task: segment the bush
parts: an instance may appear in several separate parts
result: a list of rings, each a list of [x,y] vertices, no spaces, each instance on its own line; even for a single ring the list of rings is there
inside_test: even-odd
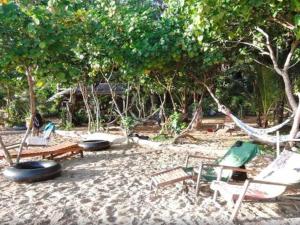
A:
[[[135,122],[133,118],[129,116],[125,116],[127,117],[122,118],[121,123],[122,127],[126,129],[127,131],[128,134],[134,126],[134,122]]]
[[[182,121],[182,114],[178,112],[175,112],[169,117],[169,121],[167,127],[171,132],[171,133],[175,134],[179,134],[183,129],[187,127],[187,125],[186,123]]]
[[[153,141],[158,142],[162,142],[170,140],[172,137],[169,136],[165,134],[160,134],[150,139]]]
[[[25,120],[27,115],[29,111],[29,105],[28,100],[18,98],[11,101],[10,104],[6,110],[8,114],[8,120],[5,122],[10,126],[16,126],[25,125]]]
[[[84,123],[88,123],[88,118],[85,110],[83,109],[78,110],[77,112],[75,112],[74,116],[74,120],[73,118],[75,125],[80,125]]]

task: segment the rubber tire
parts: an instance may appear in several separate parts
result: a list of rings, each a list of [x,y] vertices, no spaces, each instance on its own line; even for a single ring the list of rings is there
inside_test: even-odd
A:
[[[22,131],[27,129],[26,126],[14,126],[13,125],[12,130],[17,131]]]
[[[93,151],[99,151],[104,150],[110,148],[110,143],[109,141],[101,140],[83,140],[85,141],[81,141],[78,145],[84,149],[82,150]]]
[[[62,168],[60,164],[52,160],[48,160],[50,161],[33,161],[23,162],[7,168],[3,171],[4,176],[10,180],[17,182],[21,182],[30,183],[34,182],[47,180],[52,179],[60,175],[62,170]]]

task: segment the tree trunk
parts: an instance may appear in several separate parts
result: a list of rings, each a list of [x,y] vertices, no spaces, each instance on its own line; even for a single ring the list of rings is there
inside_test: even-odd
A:
[[[188,134],[189,130],[191,130],[197,127],[198,126],[200,126],[202,117],[201,118],[202,112],[202,103],[203,97],[204,95],[202,94],[196,108],[195,112],[191,121],[187,127],[182,131],[181,130],[180,134],[176,135],[173,140],[172,143],[176,143],[179,138],[187,137],[191,138],[195,141],[197,141],[197,139],[192,136]]]
[[[29,92],[30,108],[31,116],[29,125],[27,128],[27,130],[21,142],[20,146],[18,150],[18,156],[17,154],[16,164],[19,163],[24,144],[29,134],[33,124],[33,120],[35,116],[36,110],[35,98],[34,89],[34,84],[32,76],[32,69],[33,68],[30,67],[26,68],[26,72],[27,80],[29,88]]]
[[[262,127],[262,123],[261,112],[258,112],[256,119],[256,122],[259,127]]]
[[[194,118],[195,118],[192,124],[191,129],[199,129],[201,127],[202,121],[202,111],[203,113],[202,107],[203,106],[199,105],[194,114]]]
[[[9,107],[11,103],[11,94],[9,86],[6,87],[7,93],[6,107],[7,111],[9,117],[11,113],[10,111],[10,107]]]
[[[11,167],[13,164],[11,157],[3,142],[1,135],[0,137],[0,147],[2,148],[3,152],[4,155],[6,160]]]
[[[187,95],[186,90],[185,88],[183,92],[182,103],[182,107],[181,105],[182,109],[183,119],[184,122],[188,122],[188,110]]]
[[[198,103],[197,104],[193,117],[193,118],[188,127],[186,128],[191,129],[197,129],[201,127],[202,119],[202,108],[203,94],[202,94]]]
[[[116,94],[112,87],[110,82],[110,78],[112,74],[112,71],[109,77],[108,77],[104,74],[102,74],[103,77],[106,81],[109,87],[112,99],[113,102],[117,112],[121,118],[122,121],[124,121],[127,116],[128,112],[128,108],[129,94],[129,85],[128,83],[127,89],[126,102],[123,102],[123,114],[119,107],[117,102],[116,95]],[[122,130],[127,140],[127,145],[129,142],[129,133],[130,131],[128,129],[121,126],[122,128]],[[125,113],[125,117],[124,115]]]
[[[300,118],[300,93],[299,94],[298,92],[299,102],[295,115],[293,123],[292,128],[289,135],[290,135],[291,140],[292,139],[296,138],[297,133],[299,132]]]
[[[173,97],[171,92],[171,88],[168,89],[168,90],[170,98],[172,103],[174,113],[176,110],[176,104]]]
[[[275,113],[276,117],[277,123],[279,123],[279,124],[283,122],[284,112],[284,99],[280,100],[276,106],[276,115]]]
[[[163,96],[163,101],[162,99],[160,95],[159,94],[160,104],[159,119],[159,124],[160,126],[162,122],[164,124],[166,120],[165,109],[164,105],[165,107],[166,98],[166,91]]]
[[[101,122],[100,107],[100,103],[98,97],[95,92],[94,87],[95,86],[91,85],[91,91],[95,105],[96,110],[95,108],[96,122],[96,131],[99,131],[101,126]]]
[[[76,102],[76,88],[71,88],[70,91],[70,96],[68,101],[66,105],[67,111],[67,121],[71,124],[73,124],[74,117],[74,113]]]
[[[277,74],[279,74],[283,79],[285,87],[285,93],[289,104],[295,113],[297,109],[297,105],[296,100],[293,95],[292,87],[288,72],[293,55],[298,46],[300,42],[298,40],[294,40],[291,44],[289,53],[287,54],[283,68],[281,69],[278,64],[278,59],[274,53],[271,43],[269,35],[265,31],[258,27],[256,27],[256,30],[260,32],[265,38],[265,43],[268,50],[271,61],[272,61],[273,67]]]
[[[264,114],[263,119],[263,128],[267,128],[268,126],[268,121],[269,123],[268,118],[268,114]]]
[[[149,115],[153,113],[151,112],[154,112],[156,109],[155,96],[151,91],[150,98],[151,106]]]
[[[90,107],[88,101],[88,96],[87,89],[83,83],[81,82],[79,82],[79,87],[81,91],[83,99],[85,105],[86,111],[88,118],[88,131],[91,132],[93,124],[94,124],[94,122]]]
[[[285,87],[285,91],[288,101],[289,105],[290,105],[294,112],[295,114],[297,109],[297,104],[295,99],[293,95],[292,87],[289,77],[288,73],[287,71],[282,74],[282,75]]]

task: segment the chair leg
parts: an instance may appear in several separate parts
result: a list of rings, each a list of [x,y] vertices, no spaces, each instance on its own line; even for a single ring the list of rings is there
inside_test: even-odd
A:
[[[216,201],[218,195],[218,192],[219,191],[215,190],[213,196],[213,202],[217,202]]]
[[[198,196],[200,188],[201,175],[202,173],[203,164],[202,161],[199,165],[198,176],[197,176],[196,191],[195,189],[196,196]]]
[[[187,193],[188,193],[189,189],[187,184],[185,180],[184,180],[182,184],[182,192]]]
[[[231,216],[230,220],[232,221],[235,220],[236,217],[241,206],[242,202],[244,198],[250,183],[250,180],[247,179],[244,184],[243,187],[242,193],[240,194],[238,199],[234,207],[234,209]]]
[[[221,181],[223,169],[222,165],[220,168],[220,170],[217,177],[217,181]],[[215,203],[218,195],[218,191],[217,188],[214,192],[213,199],[213,200]]]
[[[188,166],[188,162],[190,157],[190,155],[188,155],[185,161],[185,168],[189,167]]]

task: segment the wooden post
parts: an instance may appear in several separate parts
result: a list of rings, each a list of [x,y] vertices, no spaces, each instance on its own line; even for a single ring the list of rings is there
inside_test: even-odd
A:
[[[280,154],[280,133],[278,130],[276,133],[276,158],[278,158]]]
[[[13,164],[11,157],[4,144],[1,135],[0,138],[0,145],[2,149],[6,160],[9,164],[11,167]]]
[[[18,150],[18,156],[17,154],[16,164],[18,164],[20,160],[21,155],[25,142],[27,138],[30,133],[33,124],[33,120],[35,116],[36,112],[35,98],[34,89],[34,83],[32,75],[32,69],[33,68],[29,67],[26,69],[26,73],[29,90],[29,94],[30,106],[31,117],[29,125],[25,134],[24,137],[23,137]]]

